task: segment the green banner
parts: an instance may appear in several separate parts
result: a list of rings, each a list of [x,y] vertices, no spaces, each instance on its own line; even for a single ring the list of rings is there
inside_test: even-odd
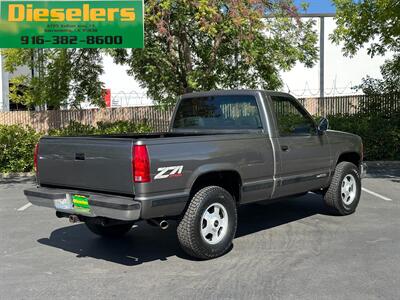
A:
[[[104,1],[100,0],[74,1],[55,0],[51,1],[34,0],[28,1],[22,0],[0,0],[0,48],[144,48],[144,11],[143,0],[120,0]]]

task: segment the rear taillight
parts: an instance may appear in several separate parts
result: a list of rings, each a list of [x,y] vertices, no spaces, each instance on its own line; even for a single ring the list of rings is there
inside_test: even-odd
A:
[[[37,173],[38,156],[39,144],[40,143],[37,143],[35,147],[34,154],[34,171]]]
[[[133,181],[136,183],[142,183],[149,182],[151,181],[150,174],[150,164],[149,157],[146,145],[134,145],[132,149],[132,161]]]

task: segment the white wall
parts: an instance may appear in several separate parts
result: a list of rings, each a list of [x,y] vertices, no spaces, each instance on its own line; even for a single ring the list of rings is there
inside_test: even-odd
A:
[[[9,96],[8,98],[9,92],[9,74],[4,70],[3,65],[3,58],[0,54],[0,111],[8,111],[9,109]]]
[[[18,67],[17,70],[13,73],[9,73],[4,70],[4,59],[5,58],[0,55],[0,111],[9,111],[9,82],[14,76],[25,75],[30,75],[31,73],[30,69],[27,67]]]
[[[375,57],[372,59],[367,55],[366,46],[362,49],[352,58],[344,57],[340,47],[331,43],[329,39],[329,34],[331,34],[336,26],[335,22],[333,18],[325,18],[325,96],[351,95],[357,93],[351,88],[361,83],[361,79],[369,75],[376,78],[380,78],[380,66],[385,62],[383,61],[391,56],[390,54],[385,57]],[[284,82],[284,91],[289,92],[298,97],[319,97],[319,61],[313,68],[309,69],[298,63],[291,71],[282,73],[282,77]],[[319,30],[320,22],[318,18],[316,26],[319,36]]]
[[[109,56],[103,56],[104,67],[105,73],[101,76],[101,80],[105,83],[105,89],[111,89],[111,103],[112,107],[129,106],[141,106],[152,105],[153,101],[147,97],[146,92],[133,77],[127,74],[128,67],[114,64],[113,59]]]

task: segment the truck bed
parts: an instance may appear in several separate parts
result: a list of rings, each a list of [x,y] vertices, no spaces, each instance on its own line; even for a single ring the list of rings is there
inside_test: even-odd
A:
[[[159,140],[171,142],[175,139],[179,139],[191,137],[209,136],[213,136],[221,134],[227,134],[227,132],[210,132],[206,133],[186,132],[179,132],[175,133],[133,134],[54,137],[45,137],[41,139],[38,152],[38,180],[40,185],[46,187],[68,188],[106,192],[123,195],[135,195],[132,177],[132,147],[138,140],[146,142]]]

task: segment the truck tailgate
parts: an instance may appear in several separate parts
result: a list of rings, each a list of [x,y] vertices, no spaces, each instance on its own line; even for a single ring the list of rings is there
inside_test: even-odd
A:
[[[45,137],[40,140],[38,152],[38,179],[41,185],[56,186],[87,190],[92,190],[123,194],[134,194],[134,188],[132,176],[132,167],[131,163],[132,155],[132,145],[135,139],[129,138],[95,137]]]

